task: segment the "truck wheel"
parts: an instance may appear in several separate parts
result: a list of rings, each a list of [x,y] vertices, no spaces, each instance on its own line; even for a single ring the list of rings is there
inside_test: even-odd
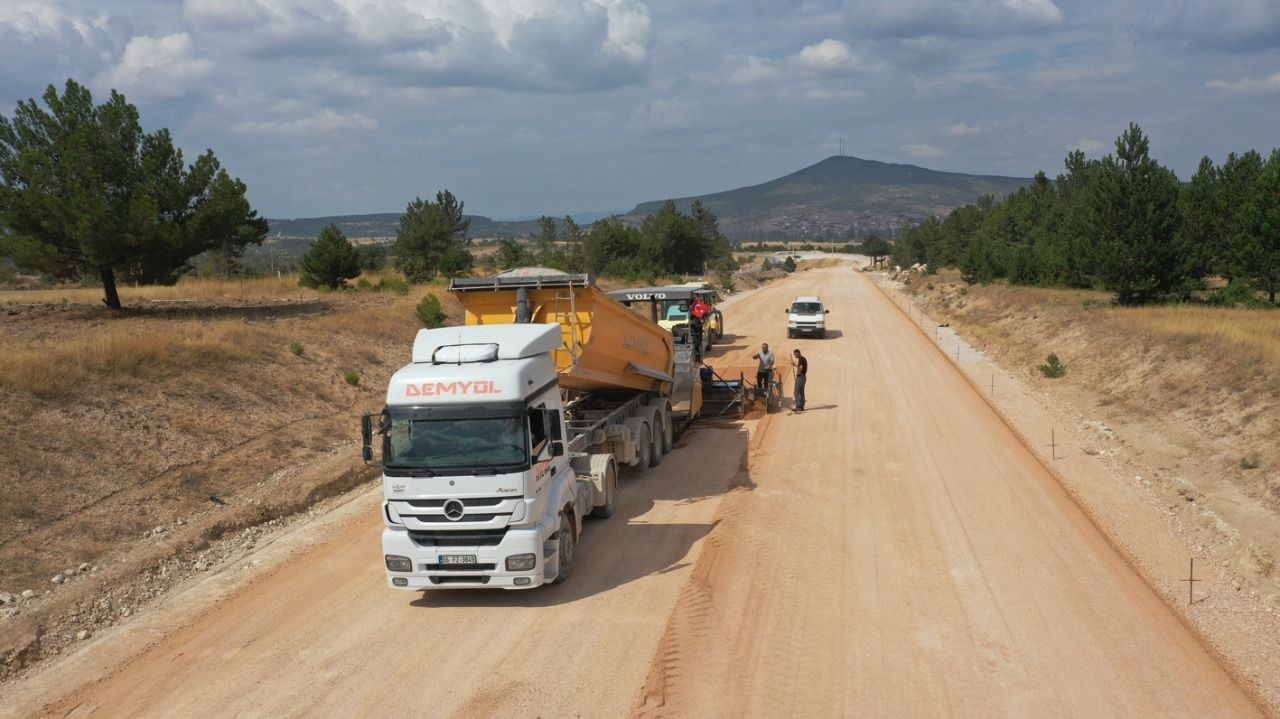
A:
[[[637,460],[633,467],[637,473],[641,473],[647,470],[651,464],[652,446],[653,448],[652,434],[650,429],[648,423],[643,423],[641,427],[637,441]]]
[[[611,461],[605,471],[605,476],[603,482],[605,498],[605,504],[592,509],[590,516],[597,519],[606,519],[610,517],[615,513],[616,507],[616,472],[615,467]]]
[[[669,404],[664,403],[661,412],[663,432],[662,433],[662,450],[663,454],[667,454],[671,452],[674,443],[673,426],[671,416],[671,409]]]
[[[655,411],[652,425],[653,429],[650,456],[650,467],[657,466],[661,463],[663,456],[663,438],[665,435],[665,431],[662,420],[662,412],[659,410]]]
[[[558,534],[558,574],[553,583],[559,584],[568,580],[572,573],[572,564],[576,544],[572,530],[571,522],[567,514],[562,514]]]

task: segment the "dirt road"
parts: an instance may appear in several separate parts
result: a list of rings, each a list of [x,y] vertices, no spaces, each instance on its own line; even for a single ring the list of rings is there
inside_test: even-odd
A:
[[[768,340],[780,358],[798,346],[811,361],[807,412],[774,418],[750,463],[749,490],[734,492],[721,503],[719,527],[709,539],[673,617],[636,712],[643,716],[1253,716],[1259,710],[1116,553],[1040,464],[931,344],[868,280],[842,268],[811,272],[782,286],[766,288],[734,308],[734,318],[765,318],[745,326],[753,341]],[[791,292],[821,295],[832,309],[830,340],[786,340],[782,311]]]
[[[381,716],[411,713],[438,716],[883,716],[956,715],[1252,716],[1256,707],[1110,547],[1054,481],[928,341],[866,279],[839,268],[810,272],[759,291],[726,310],[732,343],[720,364],[741,364],[762,338],[785,352],[799,345],[812,360],[808,413],[773,416],[745,464],[746,431],[697,429],[659,469],[624,484],[617,516],[589,526],[572,583],[531,592],[399,593],[383,587],[375,497],[363,517],[331,532],[324,543],[272,572],[98,683],[74,690],[45,670],[15,688],[13,710],[64,716]],[[796,293],[820,293],[832,309],[832,337],[824,341],[786,341],[783,308]]]

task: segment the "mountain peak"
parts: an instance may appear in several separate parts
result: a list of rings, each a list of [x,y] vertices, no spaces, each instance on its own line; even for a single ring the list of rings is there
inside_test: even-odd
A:
[[[836,154],[787,175],[760,184],[712,194],[674,200],[683,211],[697,199],[717,214],[724,234],[737,241],[785,237],[827,239],[858,236],[872,231],[893,235],[902,226],[916,223],[932,215],[943,215],[958,206],[976,201],[982,195],[1004,196],[1030,183],[1030,179],[942,172],[907,164],[898,164]],[[639,204],[629,215],[648,215],[661,207],[661,201]]]

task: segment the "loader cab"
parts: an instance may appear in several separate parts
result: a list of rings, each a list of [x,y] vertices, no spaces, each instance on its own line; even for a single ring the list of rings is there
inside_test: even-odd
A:
[[[699,357],[724,335],[724,320],[721,311],[715,308],[720,296],[709,284],[699,282],[688,284],[626,289],[610,292],[609,297],[635,310],[670,332],[674,336],[677,345],[690,343],[691,312],[695,302],[701,301],[710,309],[702,320],[702,346],[697,349]]]

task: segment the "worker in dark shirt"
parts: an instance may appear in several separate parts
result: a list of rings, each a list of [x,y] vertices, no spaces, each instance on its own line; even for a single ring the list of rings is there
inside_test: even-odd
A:
[[[794,390],[794,407],[796,412],[803,412],[805,408],[805,389],[807,378],[808,362],[799,349],[794,349],[793,355],[792,365],[795,371]]]

